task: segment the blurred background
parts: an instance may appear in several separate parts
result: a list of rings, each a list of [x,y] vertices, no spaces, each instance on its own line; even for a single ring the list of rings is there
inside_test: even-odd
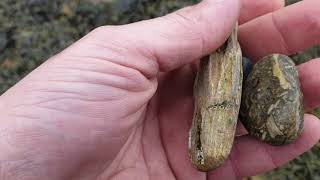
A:
[[[83,36],[96,27],[108,24],[116,25],[129,23],[145,19],[148,19],[164,15],[177,9],[197,2],[197,0],[0,0],[0,95],[49,57],[55,54]],[[247,179],[261,180],[265,179],[284,180],[305,180],[320,180],[320,143],[311,150],[286,165],[271,172],[254,177],[248,177]],[[320,57],[320,46],[309,47],[305,51],[292,56],[298,65],[315,57]],[[287,6],[300,0],[286,0]],[[320,111],[316,109],[312,113],[317,114],[320,118]]]

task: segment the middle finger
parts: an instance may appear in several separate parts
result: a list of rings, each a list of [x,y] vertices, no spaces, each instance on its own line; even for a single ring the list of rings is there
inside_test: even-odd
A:
[[[242,25],[239,29],[239,40],[245,56],[250,57],[254,62],[266,55],[273,53],[280,53],[289,55],[302,50],[313,45],[320,43],[320,1],[316,0],[307,0],[281,9],[275,12],[262,16]]]

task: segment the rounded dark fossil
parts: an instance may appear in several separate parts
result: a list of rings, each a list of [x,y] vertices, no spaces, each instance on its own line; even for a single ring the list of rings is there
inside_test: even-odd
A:
[[[243,90],[241,108],[241,120],[244,125],[250,134],[266,143],[273,145],[280,145],[287,144],[295,140],[300,134],[303,128],[303,96],[300,90],[300,85],[298,77],[298,73],[294,63],[290,58],[284,55],[274,54],[265,57],[257,63],[256,63],[245,82]]]

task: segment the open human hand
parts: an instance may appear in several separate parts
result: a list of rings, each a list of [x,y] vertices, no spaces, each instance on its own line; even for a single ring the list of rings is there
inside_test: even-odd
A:
[[[0,150],[0,179],[47,180],[94,179],[100,180],[109,179],[157,179],[162,180],[179,179],[183,180],[204,179],[237,179],[270,170],[283,164],[311,148],[320,139],[320,121],[314,116],[305,114],[304,130],[300,138],[292,144],[280,147],[274,147],[261,143],[247,135],[236,137],[233,149],[229,158],[222,167],[208,173],[199,172],[194,169],[188,159],[187,150],[188,131],[191,125],[193,107],[192,88],[196,70],[193,64],[203,56],[215,50],[225,41],[238,18],[240,23],[239,38],[244,54],[255,61],[269,53],[283,53],[288,55],[320,42],[320,0],[307,0],[285,8],[283,0],[262,0],[258,1],[244,0],[205,0],[199,4],[183,9],[163,17],[122,26],[104,26],[96,29],[62,52],[51,58],[0,97]],[[314,60],[298,66],[301,84],[305,99],[305,110],[320,106],[320,60]]]

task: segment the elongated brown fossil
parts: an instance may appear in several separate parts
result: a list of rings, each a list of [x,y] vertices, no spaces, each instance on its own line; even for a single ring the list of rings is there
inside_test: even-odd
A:
[[[237,40],[237,28],[235,28],[226,43],[216,51],[201,61],[194,86],[194,94],[195,106],[192,126],[189,133],[189,142],[188,149],[190,158],[193,165],[200,171],[208,171],[216,168],[223,164],[223,163],[228,156],[231,150],[234,138],[240,105],[242,85],[242,55],[240,46]]]

